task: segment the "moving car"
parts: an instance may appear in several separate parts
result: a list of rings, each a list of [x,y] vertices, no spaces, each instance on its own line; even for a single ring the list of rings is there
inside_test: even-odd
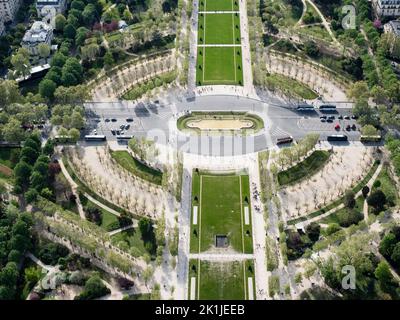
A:
[[[126,122],[133,122],[133,118],[128,118],[127,117]]]
[[[335,130],[340,130],[340,128],[341,128],[339,124],[336,124],[335,126]]]

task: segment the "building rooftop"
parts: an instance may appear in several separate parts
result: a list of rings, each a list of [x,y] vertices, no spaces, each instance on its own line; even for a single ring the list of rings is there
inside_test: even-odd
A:
[[[387,26],[388,24],[390,30],[397,36],[400,36],[400,20],[393,20],[387,23]]]
[[[45,42],[50,31],[51,32],[52,31],[52,27],[48,24],[40,21],[35,21],[32,26],[25,34],[22,41],[26,43],[38,43]]]

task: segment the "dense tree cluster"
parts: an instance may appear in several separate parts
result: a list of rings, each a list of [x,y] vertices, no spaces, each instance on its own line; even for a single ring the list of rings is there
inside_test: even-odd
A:
[[[0,203],[0,300],[11,299],[18,299],[17,294],[17,285],[18,281],[21,276],[19,266],[23,258],[26,251],[31,249],[33,245],[31,230],[33,223],[31,215],[27,213],[20,213],[18,209],[12,205],[10,205],[6,208],[3,203]]]
[[[397,175],[400,176],[400,140],[395,138],[392,136],[388,136],[386,142],[386,146],[387,148],[390,152],[391,161],[395,169]]]
[[[379,259],[371,252],[369,235],[364,234],[360,234],[342,242],[339,247],[335,250],[335,254],[327,260],[320,262],[320,269],[326,284],[338,292],[342,294],[344,299],[397,299],[400,293],[389,270],[389,266],[384,262],[379,262]],[[355,288],[345,288],[342,284],[343,278],[349,272],[348,266],[354,267],[355,275],[353,279],[345,281],[347,285],[351,285],[351,280],[354,280]]]
[[[46,145],[42,149],[40,139],[38,134],[31,134],[25,141],[20,153],[19,161],[15,167],[14,170],[15,181],[14,190],[17,194],[25,193],[26,200],[30,202],[34,201],[39,194],[44,197],[50,199],[53,197],[53,193],[51,189],[51,179],[55,177],[49,173],[50,160],[49,155],[51,155],[53,151],[53,144],[51,140],[48,141]]]
[[[103,283],[99,275],[97,274],[91,276],[86,282],[84,287],[84,291],[79,295],[75,297],[75,300],[90,300],[98,298],[111,293],[110,289]]]

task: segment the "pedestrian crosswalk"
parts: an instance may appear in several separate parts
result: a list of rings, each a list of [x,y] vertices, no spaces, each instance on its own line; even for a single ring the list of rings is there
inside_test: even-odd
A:
[[[275,125],[274,124],[269,132],[272,138],[273,137],[282,137],[291,136],[291,134],[286,131]]]

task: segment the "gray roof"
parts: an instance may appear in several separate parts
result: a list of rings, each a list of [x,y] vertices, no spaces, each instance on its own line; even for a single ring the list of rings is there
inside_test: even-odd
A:
[[[25,34],[22,41],[26,43],[28,42],[31,43],[38,43],[45,42],[47,38],[49,33],[52,31],[52,27],[48,24],[41,21],[35,21],[32,26]]]
[[[388,21],[388,26],[389,25],[391,30],[396,36],[400,36],[400,20],[393,20],[389,22]]]

